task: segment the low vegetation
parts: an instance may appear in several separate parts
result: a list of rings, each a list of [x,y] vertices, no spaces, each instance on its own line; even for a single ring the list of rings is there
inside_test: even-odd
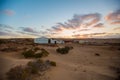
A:
[[[7,71],[7,79],[10,80],[30,80],[30,74],[29,70],[28,70],[22,66],[17,66],[15,67],[10,69],[8,73]]]
[[[74,48],[70,46],[66,46],[62,48],[57,48],[56,51],[61,54],[66,54],[70,52],[68,51]]]
[[[47,61],[45,61],[38,59],[38,60],[27,62],[29,63],[25,66],[17,66],[13,68],[12,68],[7,72],[7,76],[8,80],[32,80],[32,76],[39,74],[41,74],[45,72],[47,70],[51,68],[51,66],[56,66],[56,63],[53,61],[45,60]]]
[[[26,58],[34,57],[34,51],[30,49],[30,50],[25,51],[21,54],[24,55],[25,59]]]
[[[4,44],[6,42],[4,40],[0,40],[0,44]]]
[[[18,51],[17,47],[6,47],[2,49],[0,49],[0,50],[4,52],[9,52],[14,51]]]
[[[52,61],[50,61],[50,65],[52,66],[56,66],[56,62]]]
[[[37,47],[34,48],[26,50],[23,52],[22,51],[22,56],[23,54],[25,58],[39,58],[48,56],[49,54],[46,50],[42,48],[43,49],[40,49]]]

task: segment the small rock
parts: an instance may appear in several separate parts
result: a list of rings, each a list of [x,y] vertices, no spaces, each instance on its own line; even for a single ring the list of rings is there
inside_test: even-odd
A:
[[[100,56],[100,54],[96,53],[95,52],[95,56]]]

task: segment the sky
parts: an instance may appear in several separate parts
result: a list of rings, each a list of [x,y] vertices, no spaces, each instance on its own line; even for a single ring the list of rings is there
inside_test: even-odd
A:
[[[118,0],[0,0],[0,38],[34,38],[43,36],[47,37],[58,38],[120,38],[120,1]]]

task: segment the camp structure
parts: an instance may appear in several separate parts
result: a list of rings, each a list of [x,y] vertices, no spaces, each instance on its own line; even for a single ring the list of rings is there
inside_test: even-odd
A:
[[[59,40],[51,38],[43,37],[39,37],[41,38],[36,38],[34,39],[34,43],[43,44],[61,44],[65,42],[63,40]]]

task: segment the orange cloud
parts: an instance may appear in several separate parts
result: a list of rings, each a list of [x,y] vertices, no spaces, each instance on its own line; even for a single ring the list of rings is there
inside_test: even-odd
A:
[[[95,24],[100,21],[101,17],[102,16],[98,13],[93,13],[95,14],[91,14],[85,15],[83,17],[83,24],[84,24],[88,27],[94,24]]]
[[[56,23],[58,24],[54,26],[50,29],[48,29],[48,31],[59,32],[61,32],[65,30],[79,30],[83,31],[80,29],[84,27],[85,28],[96,24],[100,21],[101,17],[102,16],[98,13],[95,13],[91,14],[79,15],[75,14],[72,19],[70,19],[67,21],[63,23]],[[100,27],[100,24],[99,25]]]
[[[114,28],[113,30],[120,30],[120,27],[116,27],[118,28]]]
[[[105,18],[106,21],[111,24],[120,24],[120,10],[119,10],[112,12],[108,14]]]

